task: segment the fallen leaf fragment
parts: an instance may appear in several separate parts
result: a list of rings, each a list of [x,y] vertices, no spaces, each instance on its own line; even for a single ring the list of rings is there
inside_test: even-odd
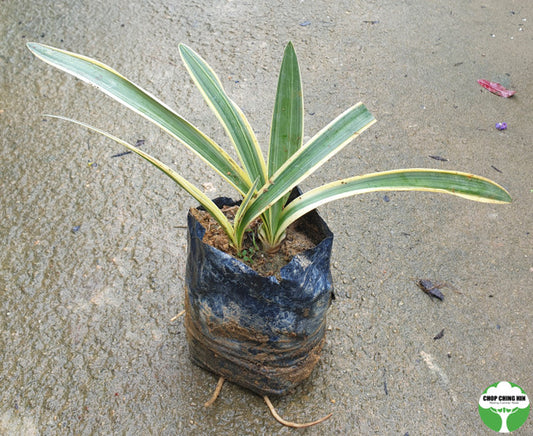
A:
[[[443,329],[432,339],[436,340],[441,339],[444,335],[444,329]]]
[[[419,288],[426,293],[432,297],[437,298],[442,301],[444,300],[444,296],[440,290],[438,289],[440,288],[444,286],[445,285],[437,285],[433,284],[430,280],[426,280],[424,279],[422,280],[418,280],[416,283]]]
[[[484,79],[479,79],[477,82],[483,87],[493,93],[499,96],[507,98],[510,97],[516,93],[516,91],[506,89],[505,87],[498,83],[489,81]]]

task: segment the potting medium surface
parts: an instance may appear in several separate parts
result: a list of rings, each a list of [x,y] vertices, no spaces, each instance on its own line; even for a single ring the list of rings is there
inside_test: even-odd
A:
[[[1,2],[0,95],[0,235],[0,435],[119,434],[198,435],[275,435],[294,434],[273,419],[260,395],[227,383],[211,408],[203,407],[215,389],[217,377],[190,363],[181,312],[184,308],[187,211],[197,203],[149,164],[102,137],[43,114],[56,114],[82,120],[123,138],[173,166],[212,198],[236,193],[186,149],[149,123],[94,89],[36,59],[24,45],[33,40],[98,58],[158,97],[232,153],[230,142],[181,63],[177,45],[182,41],[200,53],[215,70],[231,98],[242,107],[266,152],[278,73],[286,43],[292,40],[299,58],[305,104],[305,141],[351,105],[362,100],[379,121],[302,184],[303,191],[339,178],[381,170],[416,167],[466,171],[494,179],[514,197],[511,205],[489,205],[437,194],[384,192],[340,200],[319,209],[334,234],[331,271],[337,297],[329,309],[323,355],[311,376],[290,395],[271,399],[281,417],[298,422],[311,421],[333,412],[330,420],[302,432],[315,435],[360,434],[490,434],[478,411],[479,398],[489,385],[505,380],[519,385],[532,398],[533,388],[531,325],[533,195],[531,181],[533,125],[531,121],[533,4],[508,0],[368,2],[314,0],[285,2],[229,1],[54,1],[5,0]],[[506,99],[478,85],[481,78],[517,92]],[[437,285],[443,301],[418,288],[421,279]],[[533,434],[532,416],[513,435]]]

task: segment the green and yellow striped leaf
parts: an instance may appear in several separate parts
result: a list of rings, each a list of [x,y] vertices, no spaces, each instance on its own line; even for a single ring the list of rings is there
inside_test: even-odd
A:
[[[164,173],[185,190],[203,206],[206,210],[217,222],[226,233],[231,241],[236,247],[237,243],[235,237],[235,233],[231,224],[226,217],[211,199],[195,186],[180,175],[174,170],[155,158],[140,149],[113,135],[85,123],[75,120],[60,116],[50,115],[46,116],[71,122],[87,128],[108,138],[120,144],[149,162]]]
[[[295,152],[301,148],[303,139],[304,113],[303,98],[300,72],[297,58],[292,42],[286,46],[280,70],[275,103],[272,120],[269,150],[268,167],[268,174],[270,178]]]
[[[296,54],[293,45],[289,42],[285,49],[279,76],[271,128],[268,163],[268,176],[273,176],[278,169],[297,151],[301,148],[303,140],[304,112],[303,97],[300,72]],[[268,222],[264,230],[275,229],[277,220],[288,198],[289,192],[280,199],[264,214]]]
[[[480,202],[493,203],[510,203],[512,200],[508,192],[498,184],[486,178],[466,173],[450,171],[425,169],[401,169],[376,173],[339,180],[314,189],[300,196],[291,202],[284,210],[281,215],[277,232],[274,236],[274,240],[279,240],[288,226],[306,213],[326,203],[339,199],[363,193],[381,191],[424,191],[449,194]]]
[[[190,148],[219,173],[243,195],[247,192],[251,183],[248,177],[234,160],[220,147],[212,140],[153,96],[109,67],[95,60],[84,56],[37,43],[27,43],[28,47],[33,54],[45,62],[78,78],[96,87],[109,96],[155,124]]]
[[[252,181],[258,178],[262,186],[266,180],[266,165],[254,133],[242,111],[227,95],[217,75],[198,54],[184,44],[180,44],[179,48],[182,59],[192,78],[208,104],[222,124],[233,143],[239,157],[248,174],[248,182],[251,187]]]

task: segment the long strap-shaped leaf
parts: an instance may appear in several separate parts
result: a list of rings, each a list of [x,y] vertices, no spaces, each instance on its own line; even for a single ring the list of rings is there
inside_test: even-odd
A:
[[[279,76],[275,103],[272,120],[269,151],[268,166],[268,175],[271,176],[302,146],[303,136],[304,115],[303,98],[300,72],[296,55],[293,45],[289,42],[285,49]]]
[[[218,172],[244,196],[252,183],[236,162],[221,148],[212,140],[153,96],[109,67],[93,59],[77,54],[36,43],[28,43],[27,46],[34,55],[53,66],[97,87],[106,94],[149,120],[189,147],[199,155]]]
[[[275,239],[279,238],[290,224],[308,212],[324,204],[341,198],[369,192],[382,191],[425,191],[451,194],[471,200],[490,203],[508,203],[512,201],[510,196],[505,189],[488,179],[466,173],[440,170],[420,169],[403,169],[358,176],[333,182],[311,190],[292,201],[284,210],[280,218],[280,222]]]
[[[213,201],[195,186],[181,176],[174,170],[155,158],[138,148],[128,143],[117,137],[99,129],[79,121],[60,116],[50,115],[46,115],[49,117],[65,120],[87,128],[109,138],[122,145],[151,163],[174,181],[184,189],[202,205],[213,217],[224,230],[236,247],[235,233],[230,222]]]
[[[184,44],[180,44],[179,48],[182,59],[195,83],[201,92],[208,104],[222,124],[232,141],[240,159],[248,174],[251,186],[253,180],[258,178],[261,186],[266,182],[266,165],[254,133],[244,114],[240,109],[227,95],[223,88],[222,84],[216,74],[198,54]]]
[[[293,45],[289,42],[285,49],[279,76],[275,103],[273,113],[271,128],[268,162],[268,173],[270,177],[297,151],[301,148],[303,141],[304,111],[302,89],[300,72],[297,57]],[[289,192],[279,199],[265,214],[268,221],[267,232],[274,228],[283,207],[288,199]]]
[[[361,102],[341,114],[310,140],[305,146],[301,148],[286,162],[276,172],[265,186],[259,190],[258,195],[243,217],[243,222],[249,223],[318,168],[333,155],[339,151],[353,139],[373,124],[376,120]],[[272,229],[274,234],[276,229]]]

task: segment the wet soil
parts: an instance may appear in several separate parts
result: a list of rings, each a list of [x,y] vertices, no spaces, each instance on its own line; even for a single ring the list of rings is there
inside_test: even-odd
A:
[[[220,226],[209,213],[191,207],[190,212],[206,230],[202,241],[242,261],[263,276],[275,276],[280,280],[280,270],[296,255],[314,247],[317,243],[313,242],[312,229],[304,228],[297,222],[288,227],[285,238],[278,249],[273,252],[268,252],[264,250],[257,234],[261,221],[256,220],[246,232],[243,247],[240,253],[231,245],[228,236]],[[232,223],[236,210],[236,206],[231,207],[223,207],[222,210]]]

